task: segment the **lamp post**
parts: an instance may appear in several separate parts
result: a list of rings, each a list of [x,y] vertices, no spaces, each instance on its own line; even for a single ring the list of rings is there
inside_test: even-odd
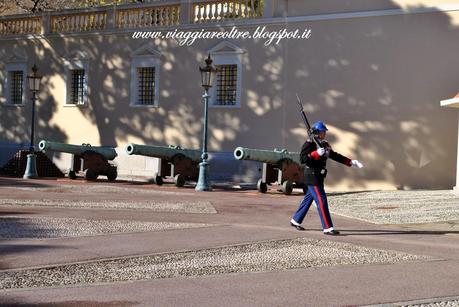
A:
[[[24,179],[30,179],[38,177],[36,166],[36,156],[34,152],[34,137],[35,115],[35,110],[36,94],[40,87],[40,83],[42,78],[43,77],[37,74],[38,69],[35,63],[32,69],[32,74],[27,76],[29,89],[32,94],[32,108],[31,131],[31,136],[29,149],[29,153],[27,156],[27,163],[25,172],[23,176]]]
[[[211,184],[209,178],[209,168],[207,148],[208,112],[208,104],[209,98],[208,89],[212,86],[213,80],[217,71],[212,65],[212,60],[209,54],[206,60],[205,59],[206,66],[200,68],[202,87],[204,88],[203,101],[204,99],[204,129],[203,138],[202,153],[201,157],[202,161],[199,165],[199,176],[197,184],[195,188],[196,191],[212,191]]]

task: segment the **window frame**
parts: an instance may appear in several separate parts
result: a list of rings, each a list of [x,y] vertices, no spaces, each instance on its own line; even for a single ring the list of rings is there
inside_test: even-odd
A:
[[[215,76],[213,84],[209,91],[210,98],[209,103],[209,108],[241,108],[242,86],[242,68],[243,56],[246,52],[245,50],[228,41],[223,41],[218,44],[214,47],[208,51],[213,61],[212,66],[225,65],[237,65],[236,99],[236,103],[234,105],[230,104],[217,104],[217,80],[218,76]]]
[[[132,57],[131,62],[131,71],[130,94],[130,107],[151,108],[159,108],[159,92],[160,70],[160,60],[158,56],[152,55],[138,55]],[[138,97],[140,89],[139,79],[138,77],[137,68],[147,68],[149,67],[153,67],[155,71],[154,74],[155,85],[154,94],[154,104],[142,104],[138,103]]]
[[[215,64],[216,68],[218,68],[218,71],[216,76],[215,77],[215,82],[213,86],[215,87],[214,94],[215,92],[214,102],[214,106],[220,106],[233,107],[238,105],[238,101],[239,103],[240,105],[240,99],[238,100],[238,93],[239,89],[238,85],[239,71],[239,67],[235,64]],[[235,83],[236,91],[236,95],[234,103],[227,103],[225,104],[218,101],[218,79],[221,75],[221,66],[235,66],[236,68],[236,85]]]
[[[65,72],[65,94],[64,107],[87,107],[89,104],[89,62],[86,60],[78,60],[65,60],[65,67],[66,65]],[[84,90],[83,103],[81,104],[71,102],[71,92],[72,94],[71,87],[73,86],[72,81],[72,70],[84,70],[84,85],[83,92]]]
[[[2,100],[4,106],[13,107],[23,107],[26,105],[27,95],[27,62],[18,62],[16,63],[6,63],[4,70],[6,74],[5,79],[2,85],[3,89],[2,91],[4,94]],[[11,103],[10,82],[11,82],[10,77],[10,72],[14,71],[22,71],[23,74],[22,87],[21,103]]]

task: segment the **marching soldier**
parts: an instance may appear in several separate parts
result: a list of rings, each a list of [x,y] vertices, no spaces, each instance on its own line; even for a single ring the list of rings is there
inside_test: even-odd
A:
[[[300,162],[305,165],[305,186],[307,186],[307,192],[298,209],[289,223],[298,230],[305,230],[301,225],[311,205],[313,200],[315,201],[322,224],[324,234],[329,235],[339,235],[339,231],[335,230],[330,216],[326,194],[324,188],[324,180],[327,174],[326,163],[328,158],[351,167],[352,166],[360,168],[364,166],[357,160],[352,160],[332,150],[330,145],[324,139],[328,130],[322,121],[318,121],[312,125],[313,136],[308,139],[302,147],[300,155]]]

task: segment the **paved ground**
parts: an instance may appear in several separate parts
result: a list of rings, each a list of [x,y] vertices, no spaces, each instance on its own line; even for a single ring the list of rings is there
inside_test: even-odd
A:
[[[124,182],[114,183],[43,179],[30,181],[0,177],[0,301],[3,305],[24,306],[282,306],[288,305],[313,306],[350,306],[383,304],[409,306],[459,306],[459,200],[446,191],[330,193],[332,210],[342,215],[333,214],[335,226],[344,234],[338,237],[323,236],[319,219],[313,207],[304,224],[306,231],[296,231],[288,223],[302,196],[298,193],[292,197],[271,191],[264,195],[252,190],[233,190],[217,189],[210,193],[196,193],[192,187],[180,189],[174,187]]]

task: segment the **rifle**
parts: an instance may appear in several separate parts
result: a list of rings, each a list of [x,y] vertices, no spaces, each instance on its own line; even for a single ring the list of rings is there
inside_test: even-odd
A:
[[[323,146],[321,141],[317,139],[312,130],[309,122],[304,111],[303,106],[297,93],[296,94],[297,100],[303,120],[307,129],[308,136],[316,143],[317,147],[318,148],[322,148]]]

